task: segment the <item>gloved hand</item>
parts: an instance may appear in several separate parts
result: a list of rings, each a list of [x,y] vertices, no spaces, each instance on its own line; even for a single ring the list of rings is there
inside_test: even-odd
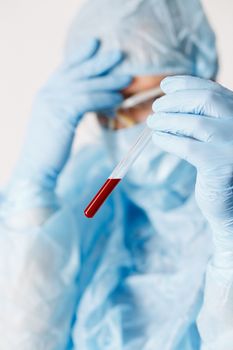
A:
[[[39,184],[44,188],[53,189],[56,183],[56,179],[64,166],[69,156],[76,127],[82,116],[87,112],[95,111],[114,108],[122,102],[123,98],[118,91],[129,85],[132,79],[128,76],[115,76],[112,71],[116,65],[120,64],[123,58],[122,53],[116,50],[108,53],[98,53],[100,45],[99,40],[92,39],[77,48],[77,55],[64,64],[57,70],[38,94],[34,104],[25,142],[18,166],[17,165],[14,178],[32,181]]]
[[[153,142],[163,150],[183,158],[195,166],[197,170],[196,191],[196,200],[204,215],[209,222],[214,233],[214,241],[216,246],[222,252],[229,252],[227,262],[230,263],[229,257],[233,255],[233,93],[216,83],[198,78],[186,76],[164,78],[160,86],[166,95],[154,102],[153,107],[154,114],[148,120],[148,126],[154,130]]]

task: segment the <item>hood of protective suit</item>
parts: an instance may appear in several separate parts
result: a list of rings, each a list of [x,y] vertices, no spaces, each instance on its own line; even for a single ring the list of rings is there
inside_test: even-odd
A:
[[[65,52],[68,57],[77,51],[78,46],[85,38],[96,37],[100,39],[102,44],[100,52],[116,48],[121,50],[126,54],[126,58],[122,64],[116,68],[116,72],[135,75],[180,74],[194,75],[209,79],[216,76],[218,66],[215,42],[215,36],[204,13],[199,0],[108,0],[86,0],[74,21],[67,39]]]

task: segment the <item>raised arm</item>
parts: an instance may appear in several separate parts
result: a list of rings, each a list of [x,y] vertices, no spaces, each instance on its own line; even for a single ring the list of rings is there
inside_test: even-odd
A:
[[[166,95],[154,103],[153,108],[155,115],[149,118],[148,124],[154,131],[153,141],[157,146],[186,160],[195,166],[197,170],[196,191],[196,199],[199,206],[210,225],[213,233],[214,252],[207,269],[204,299],[204,303],[199,316],[198,324],[201,337],[203,350],[231,350],[233,345],[233,262],[233,93],[216,83],[193,77],[178,76],[165,79],[162,83],[162,88]]]
[[[80,197],[74,209],[70,203],[60,203],[56,195],[56,183],[69,157],[76,128],[85,112],[114,107],[123,100],[119,90],[129,84],[130,78],[126,76],[113,77],[112,69],[121,62],[122,56],[119,51],[99,54],[99,42],[94,39],[81,45],[76,56],[61,66],[37,95],[30,119],[25,142],[18,164],[9,184],[1,209],[0,236],[0,331],[0,349],[16,350],[64,350],[68,348],[71,325],[78,297],[83,288],[79,281],[80,272],[85,260],[85,250],[89,255],[94,243],[98,243],[96,222],[87,222],[82,213],[84,207],[80,207]],[[107,216],[105,212],[99,219],[98,224],[103,226]],[[88,280],[89,276],[82,279]]]

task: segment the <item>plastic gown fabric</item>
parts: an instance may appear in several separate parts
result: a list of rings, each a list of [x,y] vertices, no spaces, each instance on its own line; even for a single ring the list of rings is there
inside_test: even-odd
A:
[[[12,319],[4,319],[0,326],[1,333],[6,335],[1,339],[2,348],[35,349],[114,349],[171,349],[198,350],[200,341],[196,325],[196,318],[201,305],[203,280],[207,262],[211,250],[209,230],[196,205],[193,194],[195,170],[186,163],[178,161],[176,157],[156,151],[153,160],[154,181],[142,192],[138,186],[142,179],[132,176],[142,165],[141,161],[125,181],[118,187],[93,220],[86,219],[83,214],[83,210],[88,201],[112,170],[112,162],[104,150],[103,145],[99,144],[80,151],[67,168],[60,181],[59,192],[61,207],[42,227],[32,229],[17,231],[1,227],[1,246],[7,255],[6,244],[12,247],[12,256],[5,257],[6,265],[1,267],[1,289],[0,293],[5,315],[14,314],[14,337],[12,337]],[[24,277],[20,289],[6,299],[9,279],[4,278],[17,257],[20,263],[17,267],[19,278]],[[141,126],[131,129],[130,142],[137,135]],[[146,154],[149,159],[152,147],[148,147]],[[26,253],[27,259],[21,261],[19,256]],[[102,167],[95,167],[97,158]],[[30,319],[24,318],[24,314],[30,314]],[[24,324],[31,326],[24,329]],[[12,298],[16,303],[11,304]]]

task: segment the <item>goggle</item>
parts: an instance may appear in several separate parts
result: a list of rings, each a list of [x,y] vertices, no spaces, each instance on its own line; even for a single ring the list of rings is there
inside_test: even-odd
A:
[[[123,102],[114,113],[114,116],[108,117],[107,112],[99,113],[97,114],[100,122],[103,127],[114,130],[121,128],[126,128],[134,126],[136,124],[143,122],[146,118],[151,112],[152,103],[153,103],[155,99],[161,97],[163,93],[160,87],[158,87],[136,94],[125,99]]]

